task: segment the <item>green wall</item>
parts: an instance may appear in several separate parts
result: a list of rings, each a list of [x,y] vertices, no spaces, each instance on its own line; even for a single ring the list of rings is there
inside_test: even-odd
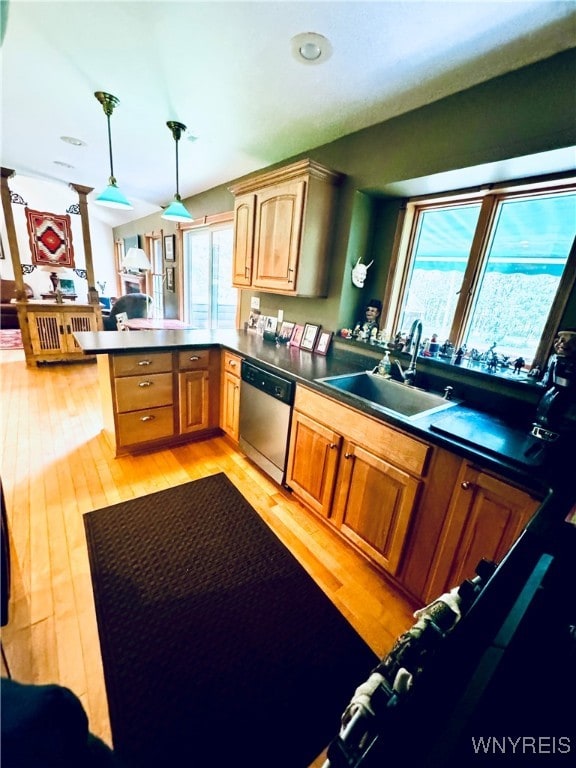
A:
[[[576,146],[576,48],[537,63],[296,156],[276,165],[283,165],[301,157],[309,157],[346,175],[340,190],[335,226],[333,254],[329,266],[329,290],[326,299],[302,299],[248,291],[241,292],[241,318],[247,319],[251,295],[259,295],[263,314],[275,314],[281,307],[287,320],[318,322],[331,331],[351,323],[370,297],[383,295],[400,200],[390,200],[391,187],[397,188],[410,181],[410,195],[428,192],[433,175]],[[229,183],[187,200],[186,205],[194,217],[233,209],[233,199],[227,188],[237,179],[231,179]],[[360,255],[365,263],[375,258],[366,286],[361,290],[352,286],[350,276],[351,260]],[[120,237],[162,228],[162,221],[158,215],[115,229],[113,234]],[[576,299],[571,297],[569,313],[573,319]],[[485,178],[485,182],[496,182],[498,178]]]

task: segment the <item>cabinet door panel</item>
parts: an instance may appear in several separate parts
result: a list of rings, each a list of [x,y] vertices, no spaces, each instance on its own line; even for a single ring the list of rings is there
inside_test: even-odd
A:
[[[222,420],[221,427],[229,436],[238,442],[239,434],[239,414],[240,392],[240,381],[239,377],[232,373],[225,371],[222,383]]]
[[[249,194],[237,198],[235,202],[234,215],[234,251],[233,274],[233,286],[250,286],[252,279],[252,266],[253,250],[255,203],[255,195]]]
[[[343,533],[375,561],[393,574],[398,570],[407,534],[409,524],[415,505],[420,482],[406,473],[360,447],[351,443],[345,443],[342,456],[335,513],[335,521]]]
[[[34,354],[45,354],[49,352],[60,352],[62,349],[62,335],[64,330],[62,324],[62,320],[60,315],[52,313],[28,313],[30,334],[32,349]]]
[[[65,337],[66,349],[69,352],[76,352],[81,353],[81,349],[73,335],[76,332],[88,332],[97,330],[95,314],[69,314],[65,316],[65,323],[66,333]]]
[[[286,483],[314,510],[325,517],[329,517],[335,482],[340,447],[342,440],[340,435],[298,412],[294,412],[292,423]]]
[[[465,463],[461,469],[447,515],[426,596],[437,595],[456,586],[465,580],[474,577],[477,565],[482,558],[499,563],[529,521],[540,503],[525,492],[471,465]]]
[[[259,193],[257,200],[256,230],[253,286],[292,292],[296,292],[296,277],[306,185],[305,181],[295,181],[282,184]]]
[[[209,428],[209,373],[205,370],[185,372],[179,374],[179,394],[180,416],[179,425],[181,434],[203,430]]]

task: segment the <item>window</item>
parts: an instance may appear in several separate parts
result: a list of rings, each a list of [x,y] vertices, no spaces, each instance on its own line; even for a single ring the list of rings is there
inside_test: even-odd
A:
[[[574,282],[575,265],[574,242],[576,231],[576,187],[573,183],[557,184],[555,186],[509,189],[408,204],[388,302],[388,312],[385,327],[394,333],[408,333],[414,320],[421,320],[426,338],[435,334],[440,345],[449,342],[455,348],[464,348],[469,360],[477,360],[492,350],[502,358],[523,359],[526,367],[543,363],[542,357],[550,347],[555,328],[550,328],[550,315],[553,305],[565,301]]]
[[[184,257],[184,321],[197,328],[209,329],[236,328],[238,294],[232,283],[233,225],[232,220],[207,226],[187,228],[183,233]]]

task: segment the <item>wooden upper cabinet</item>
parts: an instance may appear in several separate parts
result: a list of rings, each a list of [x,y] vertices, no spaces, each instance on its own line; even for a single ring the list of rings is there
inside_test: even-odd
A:
[[[306,185],[306,181],[291,181],[276,185],[260,193],[257,198],[255,239],[254,244],[254,271],[252,283],[253,287],[263,290],[282,292],[295,292],[298,265],[300,240],[302,228]]]
[[[302,160],[288,166],[254,177],[230,188],[235,197],[235,221],[233,283],[237,288],[250,287],[263,291],[281,294],[322,297],[327,295],[327,267],[332,240],[337,188],[343,176],[310,160]]]
[[[234,211],[234,235],[233,284],[238,287],[250,286],[252,281],[252,259],[254,236],[255,194],[247,194],[239,197],[235,200]]]

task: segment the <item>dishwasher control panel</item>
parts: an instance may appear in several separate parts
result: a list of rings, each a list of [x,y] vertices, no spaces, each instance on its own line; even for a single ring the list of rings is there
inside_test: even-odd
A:
[[[242,380],[280,401],[292,405],[294,398],[294,391],[295,387],[294,382],[269,372],[244,360],[243,359],[241,369],[241,376]]]

